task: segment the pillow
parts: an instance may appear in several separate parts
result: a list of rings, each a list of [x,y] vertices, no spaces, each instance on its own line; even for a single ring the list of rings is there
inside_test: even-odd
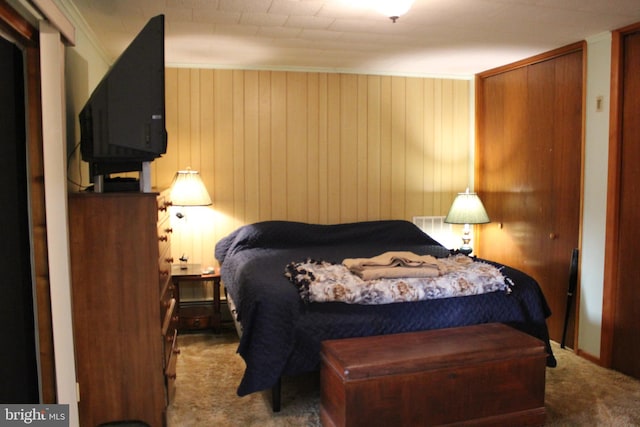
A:
[[[423,244],[429,246],[442,247],[439,243],[426,234],[413,223],[402,220],[382,220],[339,224],[326,225],[287,221],[270,221],[260,222],[243,226],[218,242],[215,249],[216,258],[221,264],[227,255],[244,249],[255,248],[289,248],[309,246],[327,246],[353,243],[382,245]]]

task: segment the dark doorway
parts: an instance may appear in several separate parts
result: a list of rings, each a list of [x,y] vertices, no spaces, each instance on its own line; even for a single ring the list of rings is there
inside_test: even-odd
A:
[[[34,311],[28,200],[27,155],[25,123],[25,97],[24,54],[16,45],[0,37],[0,181],[2,185],[0,195],[3,217],[0,223],[0,294],[0,324],[5,347],[0,353],[0,403],[39,403],[39,394]]]

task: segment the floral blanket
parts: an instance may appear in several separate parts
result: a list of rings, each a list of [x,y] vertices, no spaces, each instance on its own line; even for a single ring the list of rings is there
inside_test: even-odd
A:
[[[383,278],[371,280],[364,280],[352,272],[344,265],[309,259],[302,262],[292,262],[285,268],[285,276],[297,286],[301,298],[306,302],[342,302],[352,304],[383,304],[474,295],[498,291],[510,292],[510,281],[494,266],[484,262],[476,261],[464,255],[457,255],[437,260],[441,274],[434,277]]]

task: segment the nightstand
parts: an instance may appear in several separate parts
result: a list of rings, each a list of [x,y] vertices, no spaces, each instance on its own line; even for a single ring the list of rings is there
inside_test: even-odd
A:
[[[175,287],[175,294],[179,323],[179,329],[183,331],[207,329],[212,329],[219,331],[221,323],[220,296],[220,274],[217,268],[213,273],[203,274],[201,264],[187,264],[186,269],[178,265],[172,265],[172,280]]]

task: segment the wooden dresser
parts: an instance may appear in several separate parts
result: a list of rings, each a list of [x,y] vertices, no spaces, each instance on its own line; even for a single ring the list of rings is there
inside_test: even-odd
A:
[[[79,391],[80,426],[95,426],[102,423],[125,420],[140,420],[154,427],[166,425],[166,407],[172,397],[177,353],[177,317],[173,312],[175,305],[174,291],[171,279],[170,234],[167,204],[164,194],[146,193],[70,194],[69,205],[69,216],[74,339]]]

